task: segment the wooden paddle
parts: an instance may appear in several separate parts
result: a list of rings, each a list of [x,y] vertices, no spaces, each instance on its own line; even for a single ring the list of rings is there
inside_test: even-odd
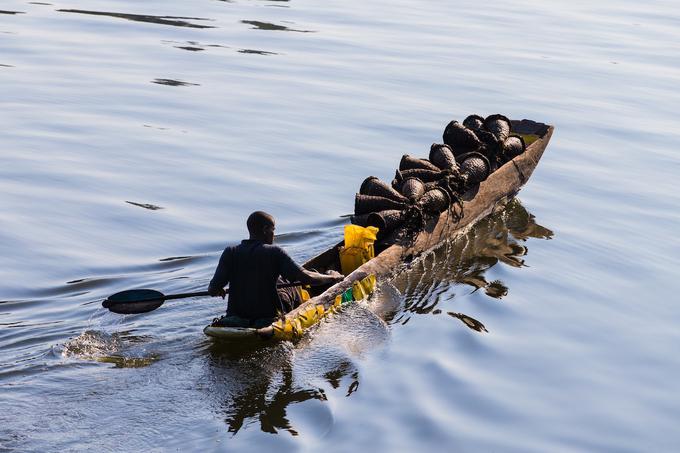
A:
[[[102,306],[114,313],[121,314],[139,314],[152,311],[160,307],[167,300],[195,297],[210,296],[207,291],[166,295],[158,291],[149,289],[137,289],[133,290],[128,290],[116,293],[110,296],[102,302]],[[280,284],[276,288],[287,288],[301,285],[300,281],[299,282]],[[229,289],[224,289],[227,293]]]

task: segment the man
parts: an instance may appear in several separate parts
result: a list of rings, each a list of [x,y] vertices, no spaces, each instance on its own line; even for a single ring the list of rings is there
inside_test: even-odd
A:
[[[242,327],[265,327],[277,319],[278,313],[289,311],[295,307],[297,291],[293,288],[276,290],[281,277],[290,282],[313,285],[323,285],[336,283],[345,277],[333,270],[326,274],[309,271],[297,265],[281,247],[273,245],[275,226],[274,217],[262,211],[255,211],[248,217],[247,224],[249,239],[243,241],[238,245],[225,248],[208,289],[211,296],[220,296],[224,298],[226,294],[224,287],[229,282],[229,298],[226,316],[216,321],[215,325]]]

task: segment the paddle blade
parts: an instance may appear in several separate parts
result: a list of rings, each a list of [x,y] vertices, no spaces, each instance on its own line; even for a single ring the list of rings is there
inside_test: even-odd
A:
[[[102,302],[102,306],[117,314],[137,314],[149,312],[158,308],[165,302],[165,294],[154,290],[147,289],[140,289],[136,290],[127,290],[112,295]]]

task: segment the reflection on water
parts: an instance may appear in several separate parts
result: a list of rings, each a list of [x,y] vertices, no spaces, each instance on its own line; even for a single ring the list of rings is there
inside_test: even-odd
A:
[[[74,9],[59,9],[58,12],[76,13],[81,14],[105,16],[120,18],[132,21],[143,22],[182,27],[197,28],[205,29],[206,28],[216,28],[212,26],[202,25],[187,22],[186,20],[208,21],[212,19],[192,17],[162,16],[143,15],[122,13],[97,11]]]
[[[242,20],[241,23],[252,25],[254,29],[276,31],[285,31],[305,33],[315,33],[311,30],[305,30],[293,29],[286,26],[265,22],[246,20]]]
[[[512,199],[504,209],[482,220],[462,236],[448,243],[414,263],[409,269],[396,277],[393,283],[404,295],[404,309],[395,315],[391,322],[407,324],[412,314],[440,314],[439,303],[455,298],[455,285],[462,284],[472,286],[475,291],[482,289],[490,298],[501,299],[508,294],[509,288],[502,280],[487,281],[485,273],[499,262],[517,268],[525,266],[524,260],[529,250],[524,243],[529,238],[550,239],[554,236],[552,231],[536,223],[535,218],[522,205],[518,199]],[[462,321],[465,325],[476,331],[483,332],[487,331],[482,323],[465,314],[449,312],[447,314]]]
[[[126,201],[126,203],[146,209],[151,210],[159,210],[163,209],[163,207],[147,203],[142,203],[130,201]]]
[[[218,398],[217,405],[223,416],[229,432],[235,435],[245,426],[259,422],[259,428],[264,432],[275,433],[283,429],[293,435],[298,434],[287,415],[287,407],[294,403],[301,403],[312,399],[322,401],[327,399],[323,389],[316,387],[306,388],[295,385],[293,374],[293,347],[290,343],[272,344],[268,348],[257,350],[234,350],[234,348],[223,348],[217,343],[209,349],[209,367],[211,375],[212,394]]]
[[[152,81],[152,83],[170,86],[200,86],[200,84],[182,81],[173,79],[157,78]]]
[[[215,48],[229,48],[229,46],[222,45],[218,44],[204,44],[200,42],[191,40],[183,42],[179,41],[167,40],[160,41],[164,44],[170,44],[175,48],[195,52],[205,51],[206,47]]]
[[[342,363],[335,369],[325,373],[324,377],[331,385],[335,389],[339,388],[343,379],[347,376],[351,381],[348,387],[345,396],[348,397],[358,390],[359,386],[359,372],[351,362],[347,361]]]
[[[267,55],[278,55],[277,53],[273,52],[259,50],[249,49],[241,49],[237,51],[240,53],[250,54]]]
[[[328,400],[322,388],[297,389],[293,387],[293,375],[290,367],[282,368],[276,387],[276,391],[272,396],[268,396],[271,383],[264,380],[256,380],[251,386],[241,393],[235,396],[232,400],[225,403],[225,422],[227,423],[229,432],[236,434],[241,428],[247,419],[258,419],[262,431],[274,434],[283,429],[293,435],[298,434],[287,417],[287,409],[290,404],[299,403],[313,399],[324,401]]]
[[[475,319],[471,317],[461,313],[447,312],[448,315],[461,320],[466,326],[473,330],[480,332],[489,332],[486,328],[482,323]]]
[[[352,396],[359,388],[359,371],[352,360],[369,348],[376,349],[387,337],[385,323],[380,320],[365,307],[356,305],[348,307],[320,325],[309,335],[295,345],[288,342],[276,343],[258,341],[244,346],[228,343],[215,342],[208,348],[207,365],[210,382],[210,391],[217,412],[223,417],[229,432],[234,435],[251,426],[264,432],[273,433],[284,431],[294,436],[301,434],[289,414],[291,406],[303,403],[321,403],[320,409],[327,417],[315,417],[312,422],[315,432],[326,432],[331,422],[330,408],[326,404],[330,392],[337,391],[344,397]]]
[[[175,48],[195,52],[204,51],[205,49],[201,47],[189,46],[175,46]]]

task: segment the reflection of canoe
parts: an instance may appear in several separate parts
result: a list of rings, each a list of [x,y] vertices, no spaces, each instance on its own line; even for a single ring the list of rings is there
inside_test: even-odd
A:
[[[277,339],[292,339],[298,337],[308,328],[348,299],[361,299],[371,292],[375,283],[391,275],[399,266],[436,247],[443,241],[459,235],[475,222],[491,213],[497,206],[501,206],[516,194],[528,180],[539,161],[552,135],[553,127],[527,120],[512,121],[512,132],[521,134],[527,143],[526,151],[498,169],[479,185],[464,195],[462,215],[459,208],[442,213],[438,218],[430,220],[422,231],[409,241],[399,241],[393,236],[376,243],[376,257],[359,267],[342,281],[331,287],[312,288],[312,298],[286,315],[286,322],[279,321],[264,329],[255,329],[207,327],[203,331],[210,336],[235,340],[246,337],[273,337]],[[321,272],[331,269],[339,270],[338,248],[341,242],[305,263],[304,267]]]

